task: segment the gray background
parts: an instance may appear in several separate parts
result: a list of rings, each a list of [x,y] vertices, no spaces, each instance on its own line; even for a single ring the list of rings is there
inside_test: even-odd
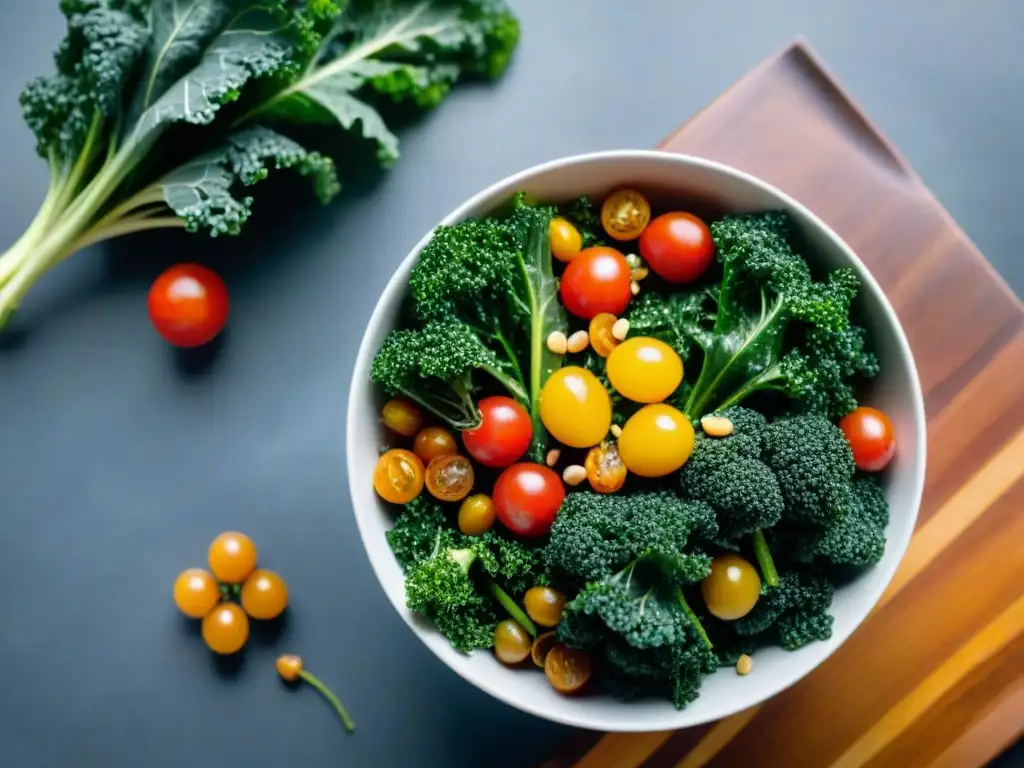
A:
[[[352,189],[347,199],[324,211],[311,205],[280,216],[259,208],[248,237],[212,248],[204,241],[158,235],[75,257],[34,292],[0,353],[0,737],[4,766],[205,766],[374,765],[535,765],[570,733],[491,701],[449,672],[417,642],[388,605],[367,564],[350,514],[342,451],[346,388],[360,332],[391,270],[424,232],[463,198],[509,172],[559,155],[606,148],[652,146],[754,65],[798,34],[804,34],[1018,292],[1024,290],[1021,150],[1024,5],[1016,0],[743,0],[513,0],[525,28],[519,57],[500,86],[464,88],[438,112],[403,133],[404,160],[371,190]],[[211,536],[228,527],[246,530],[262,547],[262,562],[284,574],[294,594],[289,618],[277,637],[255,637],[241,666],[217,666],[169,601],[172,579],[185,566],[201,564]],[[0,242],[13,241],[34,212],[45,188],[45,170],[18,115],[17,93],[28,76],[49,70],[51,52],[64,30],[54,0],[7,0],[0,4],[0,132],[5,160],[0,175]],[[227,280],[234,304],[230,332],[212,361],[180,356],[157,340],[146,318],[145,291],[158,270],[177,259],[211,259]],[[312,690],[286,691],[274,676],[272,658],[284,651],[298,652],[348,703],[361,728],[348,739]]]

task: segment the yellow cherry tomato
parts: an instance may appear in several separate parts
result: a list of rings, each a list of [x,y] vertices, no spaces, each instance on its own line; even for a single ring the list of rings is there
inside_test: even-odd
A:
[[[468,495],[474,484],[474,472],[472,464],[466,457],[459,455],[444,455],[432,460],[426,470],[425,480],[428,492],[436,498],[442,501],[460,501]]]
[[[599,313],[592,318],[589,324],[589,337],[590,343],[595,352],[602,357],[607,358],[620,342],[614,337],[612,330],[617,318],[612,313]]]
[[[721,620],[732,621],[741,618],[750,612],[756,604],[760,596],[761,582],[757,571],[751,563],[738,555],[726,554],[713,558],[711,572],[701,583],[702,594],[708,611]]]
[[[629,471],[642,477],[661,477],[677,470],[685,464],[692,452],[694,444],[694,429],[685,415],[673,407],[663,404],[654,404],[643,407],[627,421],[618,440],[619,455]]]
[[[416,498],[423,489],[425,471],[421,459],[410,451],[402,449],[392,449],[381,455],[374,470],[373,483],[376,492],[386,501],[398,504],[405,504]]]
[[[637,191],[629,189],[625,189],[617,191],[605,200],[601,212],[602,225],[609,236],[616,240],[625,241],[637,239],[650,222],[651,218],[651,207],[647,199]]]
[[[494,504],[488,495],[480,493],[467,497],[460,506],[458,517],[458,526],[461,532],[467,535],[481,535],[494,527],[496,516]]]
[[[540,413],[542,422],[552,437],[566,445],[578,448],[586,448],[601,442],[610,428],[612,412],[610,398],[607,391],[601,383],[589,370],[576,366],[568,366],[556,371],[545,384],[541,393]]]
[[[388,428],[405,437],[412,437],[418,432],[423,422],[423,416],[422,411],[418,405],[404,398],[397,398],[386,403],[382,410],[382,420]]]
[[[552,255],[561,262],[568,262],[573,260],[580,252],[582,248],[582,236],[575,226],[564,218],[556,217],[551,220],[549,227]]]
[[[610,382],[616,391],[629,400],[641,403],[658,403],[669,397],[681,383],[684,375],[682,360],[672,347],[657,339],[646,337],[637,337],[628,339],[616,347],[608,357],[606,370]]]

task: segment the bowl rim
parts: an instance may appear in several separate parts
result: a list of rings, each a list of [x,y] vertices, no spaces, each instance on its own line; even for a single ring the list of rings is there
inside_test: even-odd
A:
[[[349,495],[360,539],[382,591],[411,630],[444,664],[473,686],[508,705],[542,719],[574,727],[607,732],[646,732],[652,728],[634,720],[619,721],[608,717],[581,716],[568,698],[564,709],[539,708],[508,694],[500,683],[474,675],[468,668],[450,663],[449,653],[458,653],[449,646],[439,647],[423,639],[422,633],[435,630],[429,624],[417,623],[411,611],[387,590],[382,573],[385,557],[366,544],[373,533],[360,511],[352,483],[355,471],[357,409],[353,395],[358,383],[368,380],[371,362],[376,350],[370,348],[371,331],[382,324],[394,301],[404,291],[411,266],[438,226],[458,223],[487,200],[512,193],[535,176],[590,163],[629,160],[670,163],[704,168],[757,188],[777,198],[782,206],[794,211],[827,236],[858,273],[863,289],[872,293],[892,330],[899,354],[907,363],[918,452],[910,464],[912,496],[911,519],[898,540],[890,538],[888,545],[898,555],[873,591],[866,594],[848,630],[841,638],[834,634],[829,648],[819,660],[805,669],[795,668],[792,674],[778,675],[762,685],[757,695],[739,707],[719,706],[697,717],[687,716],[688,707],[678,711],[679,722],[668,726],[674,730],[715,721],[763,703],[804,678],[829,658],[857,630],[878,603],[902,561],[916,525],[922,499],[926,466],[926,414],[917,366],[902,324],[880,285],[850,246],[824,221],[796,199],[766,181],[728,165],[697,156],[647,149],[623,149],[574,154],[539,163],[500,179],[471,196],[446,215],[421,238],[397,266],[380,295],[364,329],[349,382],[345,442]]]

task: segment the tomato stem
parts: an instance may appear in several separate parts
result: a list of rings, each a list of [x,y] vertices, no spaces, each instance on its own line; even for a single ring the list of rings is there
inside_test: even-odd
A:
[[[346,730],[351,734],[355,729],[355,725],[344,706],[339,699],[323,682],[306,670],[301,670],[298,675],[305,681],[315,688],[333,706],[343,723]]]

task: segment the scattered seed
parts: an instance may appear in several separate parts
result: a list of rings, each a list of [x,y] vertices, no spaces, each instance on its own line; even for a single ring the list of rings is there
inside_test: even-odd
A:
[[[566,354],[567,350],[567,338],[564,332],[558,331],[552,331],[547,338],[547,346],[550,351],[555,354],[562,355]]]
[[[701,425],[706,435],[713,437],[725,437],[733,433],[734,427],[733,423],[727,418],[719,416],[704,416],[701,420]]]
[[[633,269],[631,273],[631,279],[634,281],[641,281],[646,278],[649,274],[649,268],[641,266]]]
[[[583,482],[587,477],[587,472],[584,466],[578,465],[569,465],[563,472],[562,477],[564,482],[570,486],[576,486]]]
[[[556,449],[550,449],[546,455],[546,465],[549,467],[553,467],[557,463],[560,456],[560,450]]]
[[[567,341],[567,348],[570,353],[578,353],[583,351],[588,347],[590,342],[588,332],[583,329],[572,334]]]
[[[622,428],[616,424],[611,424],[610,431],[613,437],[617,439],[622,436]]]
[[[640,258],[635,254],[631,253],[624,256],[627,262],[631,268],[636,268],[640,266],[641,262]]]
[[[746,654],[742,654],[737,661],[736,668],[737,673],[742,676],[749,674],[752,669],[752,658]]]
[[[631,294],[634,296],[638,295],[640,291],[640,287],[639,283],[634,280],[630,285]]]
[[[620,318],[613,324],[611,332],[613,337],[618,340],[621,341],[625,340],[629,330],[629,320],[624,318]]]

